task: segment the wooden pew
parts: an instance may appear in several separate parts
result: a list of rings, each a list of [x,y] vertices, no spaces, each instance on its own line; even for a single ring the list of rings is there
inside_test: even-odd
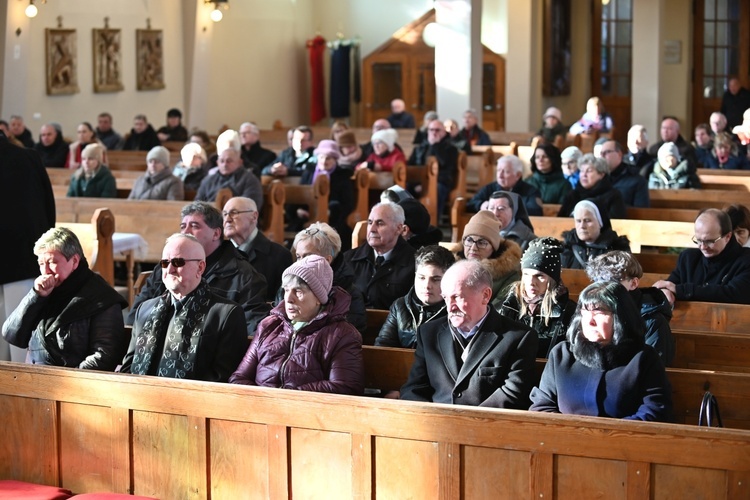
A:
[[[125,233],[136,233],[142,236],[148,244],[148,249],[145,256],[138,261],[154,263],[161,259],[161,254],[166,238],[174,233],[179,232],[180,216],[181,209],[188,203],[183,201],[149,200],[125,200],[113,198],[56,198],[57,221],[81,222],[87,220],[96,209],[106,207],[115,215],[117,222],[117,231]],[[261,226],[261,230],[266,232],[268,228]],[[221,211],[224,204],[216,206]],[[217,202],[222,203],[221,197],[217,197]],[[268,197],[269,202],[273,201],[274,197]],[[283,206],[276,205],[280,211]]]
[[[284,206],[286,202],[286,193],[284,185],[279,179],[271,179],[263,181],[263,187],[264,205],[261,211],[261,217],[259,224],[262,229],[264,235],[270,240],[283,245],[284,243]]]
[[[630,241],[631,251],[640,252],[642,246],[667,247],[684,247],[693,246],[691,239],[694,233],[694,226],[693,222],[673,221],[649,221],[622,219],[612,219],[612,228],[620,235],[627,235]],[[550,236],[560,239],[563,231],[574,228],[573,222],[570,218],[548,217],[537,217],[530,217],[536,236]]]
[[[687,331],[682,329],[673,329],[673,335],[675,342],[675,356],[672,363],[673,367],[686,369],[723,371],[735,373],[750,373],[750,336],[746,333],[727,333]]]
[[[145,172],[125,170],[113,170],[112,173],[115,178],[118,194],[118,198],[127,198],[130,193],[137,178],[144,174]],[[48,168],[46,169],[51,182],[55,196],[66,196],[71,177],[75,170],[68,169]]]
[[[708,388],[717,397],[725,427],[750,430],[750,374],[692,370],[668,367],[667,372],[673,390],[673,404],[676,423],[697,425],[699,408],[703,392]],[[408,349],[363,346],[366,371],[365,378],[367,388],[379,389],[382,393],[399,389],[406,382],[414,357],[414,350]],[[537,377],[541,376],[546,360],[537,359]]]
[[[677,208],[697,210],[705,208],[720,208],[728,204],[737,203],[746,205],[750,205],[750,193],[738,190],[716,189],[671,189],[655,190],[653,189],[649,191],[651,206],[655,208]]]
[[[750,172],[746,170],[731,170],[709,169],[698,169],[697,173],[701,181],[702,187],[704,189],[736,190],[746,192],[750,191]]]
[[[419,200],[425,207],[430,214],[430,223],[435,226],[438,226],[437,201],[437,189],[438,161],[433,157],[429,157],[426,166],[408,166],[400,164],[395,165],[393,171],[394,182],[406,190],[407,183],[418,183],[422,185],[422,192]]]
[[[81,244],[84,254],[91,270],[101,275],[104,280],[114,287],[114,261],[112,236],[115,231],[115,219],[112,211],[106,208],[98,208],[93,211],[90,222],[78,222],[57,218],[56,227],[66,227],[76,234]]]
[[[148,152],[142,151],[107,150],[107,166],[112,170],[128,170],[145,172],[147,163],[146,158]],[[170,151],[170,166],[174,166],[181,159],[179,151]]]
[[[355,208],[349,215],[347,219],[348,225],[353,228],[359,220],[366,220],[369,215],[370,201],[369,203],[371,179],[379,177],[379,173],[382,178],[392,178],[389,172],[380,173],[371,171],[367,169],[361,169],[354,172],[353,178],[353,187],[355,191]]]
[[[447,202],[447,206],[452,206],[453,202],[457,197],[466,195],[467,191],[467,169],[468,162],[466,153],[464,151],[460,151],[459,153],[455,183],[455,187],[449,193]]]
[[[310,215],[309,221],[304,225],[307,226],[313,222],[328,222],[328,206],[330,191],[330,182],[328,176],[322,175],[317,177],[312,185],[304,185],[300,184],[300,177],[286,177],[277,179],[284,184],[286,205],[305,205]],[[275,178],[264,175],[262,178],[262,184],[268,184]],[[290,234],[284,237],[294,236]]]
[[[699,429],[687,426],[421,403],[94,372],[2,362],[0,366],[0,405],[7,430],[0,452],[0,477],[61,486],[78,492],[107,491],[173,498],[176,492],[189,492],[191,498],[289,498],[293,497],[348,498],[553,498],[558,491],[575,498],[612,497],[653,498],[747,498],[750,493],[750,432],[734,429]],[[731,422],[732,405],[729,400],[721,409]],[[744,376],[732,375],[732,384]]]
[[[366,309],[366,328],[363,337],[363,345],[374,345],[374,342],[378,335],[389,313],[389,310],[371,309]]]

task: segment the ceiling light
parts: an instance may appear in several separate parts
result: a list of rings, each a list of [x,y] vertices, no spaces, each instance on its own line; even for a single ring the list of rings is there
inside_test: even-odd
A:
[[[25,11],[25,15],[30,18],[32,18],[36,17],[38,13],[38,9],[37,8],[34,4],[34,0],[30,0],[30,4],[26,7]]]

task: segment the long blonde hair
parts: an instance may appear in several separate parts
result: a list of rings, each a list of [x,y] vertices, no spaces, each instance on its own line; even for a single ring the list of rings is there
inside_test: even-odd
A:
[[[545,326],[549,326],[549,319],[554,306],[558,303],[558,295],[557,293],[558,283],[550,276],[541,304],[540,316],[544,321]],[[525,302],[523,292],[523,281],[521,280],[514,283],[513,288],[514,293],[519,303],[519,317],[522,317],[529,313],[529,308],[527,303]]]

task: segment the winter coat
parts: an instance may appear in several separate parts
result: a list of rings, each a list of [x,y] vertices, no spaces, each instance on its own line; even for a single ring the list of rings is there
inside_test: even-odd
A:
[[[706,160],[706,164],[704,164],[704,168],[716,169],[733,170],[746,169],[750,168],[748,164],[747,158],[739,155],[730,155],[726,163],[720,163],[718,158],[713,154],[708,154]]]
[[[700,188],[701,184],[698,177],[690,167],[687,160],[682,160],[676,167],[669,169],[665,169],[657,162],[654,166],[653,170],[649,177],[648,189],[671,189]]]
[[[473,145],[491,145],[492,143],[490,138],[488,134],[482,129],[478,126],[475,125],[472,129],[462,128],[459,132],[458,136],[466,140],[468,144]]]
[[[117,194],[116,181],[110,170],[104,165],[100,165],[97,171],[93,177],[87,180],[84,174],[82,166],[72,174],[71,179],[67,193],[67,197],[87,197],[110,198],[116,198]]]
[[[184,188],[182,180],[172,174],[171,168],[167,167],[161,171],[152,176],[147,173],[139,177],[135,182],[127,199],[173,200],[184,200]]]
[[[647,179],[641,176],[637,168],[623,162],[613,171],[609,175],[613,187],[619,191],[626,207],[649,208],[650,202]],[[610,211],[611,218],[614,218]]]
[[[522,180],[519,180],[510,191],[518,195],[523,201],[528,215],[533,216],[543,216],[543,209],[536,200],[542,198],[542,194],[537,188]],[[481,208],[482,203],[489,200],[492,194],[496,191],[504,190],[497,181],[493,181],[479,190],[467,203],[467,210],[474,212],[478,212]]]
[[[105,146],[107,150],[117,150],[122,149],[124,144],[124,140],[121,135],[112,129],[106,132],[101,132],[97,127],[95,131],[97,139]]]
[[[329,296],[329,301],[311,321],[296,330],[286,315],[284,301],[276,306],[268,317],[260,323],[256,334],[240,365],[229,379],[230,383],[353,395],[362,395],[364,391],[364,369],[361,334],[344,318],[349,306],[349,295],[340,287],[333,287]]]
[[[526,179],[526,182],[540,191],[543,203],[556,204],[563,204],[566,195],[572,190],[571,184],[566,180],[562,171],[554,171],[546,174],[536,171],[530,178]]]
[[[44,232],[55,226],[56,217],[55,198],[48,174],[41,162],[39,154],[32,150],[11,144],[8,138],[0,131],[0,194],[6,207],[12,207],[12,211],[23,216],[7,216],[2,224],[7,240],[6,244],[0,245],[0,260],[7,264],[0,267],[0,285],[33,278],[39,275],[39,268],[36,255],[31,251],[35,243]]]
[[[236,368],[248,346],[245,321],[240,307],[235,303],[212,293],[208,295],[210,304],[207,312],[201,315],[192,331],[187,332],[188,328],[175,328],[174,319],[170,323],[163,336],[178,344],[190,341],[186,333],[196,336],[195,330],[199,330],[193,369],[186,375],[187,379],[215,382],[226,382]],[[171,303],[172,299],[170,293],[165,291],[165,297],[158,297],[145,301],[137,311],[127,353],[123,359],[121,373],[136,373],[134,364],[136,346],[143,345],[148,339],[144,326],[151,317],[154,309],[160,301],[167,300]],[[138,372],[142,375],[157,375],[159,361],[154,359],[148,373]],[[169,347],[169,343],[165,342],[165,357],[178,354]],[[160,351],[157,358],[163,358]]]
[[[393,147],[393,150],[383,155],[379,155],[373,152],[366,159],[369,170],[375,170],[375,164],[379,164],[381,167],[380,171],[391,172],[396,163],[401,162],[406,163],[406,158],[403,152],[398,148]]]
[[[596,204],[600,211],[607,214],[610,218],[623,219],[626,215],[626,208],[621,193],[613,185],[609,175],[605,175],[602,179],[598,181],[595,185],[587,189],[580,183],[570,192],[566,196],[558,213],[558,217],[570,217],[577,203],[583,200],[588,200]]]
[[[648,177],[653,170],[653,164],[657,161],[656,157],[651,155],[645,150],[639,150],[637,153],[627,152],[623,158],[623,162],[628,165],[635,168],[637,173],[642,177],[648,180]]]
[[[161,145],[161,143],[155,131],[149,123],[143,132],[137,133],[133,128],[128,135],[123,146],[123,150],[131,150],[150,151],[153,147]]]
[[[564,249],[561,258],[561,263],[563,268],[577,269],[584,269],[589,260],[603,254],[613,250],[620,250],[630,252],[629,239],[625,236],[620,236],[607,225],[601,229],[600,237],[592,244],[587,244],[579,239],[575,229],[563,232],[563,245]]]
[[[575,313],[576,303],[568,299],[568,291],[563,285],[556,290],[557,302],[553,306],[547,323],[541,316],[541,304],[538,305],[534,314],[529,314],[528,309],[524,316],[520,316],[521,304],[515,287],[513,285],[499,309],[500,314],[511,319],[522,323],[535,330],[539,340],[536,358],[547,358],[551,350],[559,343],[565,341],[567,329]]]
[[[329,191],[329,214],[328,223],[335,229],[343,239],[347,227],[347,218],[354,208],[356,203],[354,191],[354,184],[351,178],[352,172],[348,170],[337,167],[327,174],[317,174],[320,175],[328,175],[330,188]],[[315,168],[310,168],[301,175],[300,183],[304,185],[312,185],[315,172]]]
[[[525,251],[532,240],[537,238],[533,231],[521,220],[518,220],[508,228],[501,231],[501,235],[506,239],[514,242],[518,244],[523,252]]]
[[[376,270],[374,251],[370,245],[366,243],[345,253],[344,258],[351,266],[355,274],[354,285],[364,294],[367,308],[382,309],[389,309],[395,300],[406,295],[413,284],[415,269],[414,258],[415,250],[400,236],[389,258]]]
[[[54,142],[49,146],[45,146],[40,142],[35,144],[34,148],[40,155],[44,166],[48,168],[65,168],[69,150],[69,145],[64,140],[61,134],[58,133]]]
[[[708,302],[750,304],[750,249],[741,247],[735,238],[730,238],[724,250],[717,256],[707,258],[696,248],[685,249],[679,256],[676,269],[670,274],[668,281],[676,284],[676,299]]]
[[[570,127],[569,132],[575,135],[583,133],[590,133],[594,132],[603,133],[609,133],[614,126],[612,118],[608,113],[604,112],[600,113],[597,117],[586,112],[581,118]]]
[[[292,254],[286,247],[270,240],[259,230],[254,239],[248,244],[247,242],[237,247],[242,252],[246,255],[249,261],[257,271],[265,276],[267,284],[267,294],[266,299],[270,301],[276,297],[277,292],[281,287],[282,277],[283,273],[293,262]],[[283,292],[279,300],[283,300]]]
[[[529,404],[528,396],[535,379],[535,357],[537,350],[537,337],[534,331],[499,314],[494,308],[490,307],[486,317],[472,340],[474,344],[468,351],[463,364],[448,321],[432,321],[418,329],[415,356],[406,384],[401,388],[401,398],[407,400],[512,409],[527,409]]]
[[[290,147],[283,150],[276,159],[262,169],[262,175],[272,175],[271,170],[272,166],[276,163],[281,163],[288,168],[287,176],[301,176],[304,172],[310,168],[314,169],[317,162],[317,158],[313,153],[315,149],[311,147],[304,151],[298,156],[293,148]]]
[[[665,366],[671,366],[675,351],[675,343],[671,332],[670,323],[672,316],[672,307],[664,294],[659,290],[653,287],[646,287],[629,291],[636,305],[640,308],[640,313],[646,324],[645,339],[646,344],[652,346],[660,356]]]
[[[27,359],[29,363],[108,371],[114,371],[121,361],[126,351],[128,339],[124,332],[122,310],[128,304],[114,289],[99,276],[90,270],[86,261],[83,257],[77,268],[46,297],[39,296],[32,288],[2,326],[2,336],[11,344],[21,348],[28,348]]]
[[[413,150],[408,161],[408,165],[426,165],[428,157],[435,156],[438,162],[438,177],[437,182],[452,190],[455,186],[458,167],[458,150],[450,141],[447,134],[442,140],[435,144],[430,144],[426,142],[416,146]]]
[[[680,155],[680,160],[687,160],[690,172],[695,173],[695,169],[697,168],[697,164],[695,150],[691,144],[680,135],[679,134],[677,140],[673,141],[677,147]],[[658,156],[658,151],[665,141],[661,140],[648,147],[648,152],[655,160]],[[658,159],[656,163],[658,165]]]
[[[224,175],[217,171],[214,175],[209,175],[202,180],[199,188],[195,197],[195,201],[214,201],[219,190],[225,188],[229,188],[232,192],[233,197],[241,196],[250,198],[256,202],[257,207],[263,207],[263,190],[260,180],[251,172],[241,167],[228,175]]]
[[[531,391],[531,411],[536,411],[617,418],[629,420],[656,421],[669,422],[672,418],[672,405],[671,390],[664,367],[656,351],[648,345],[639,346],[625,343],[612,347],[607,357],[606,369],[590,368],[574,357],[569,342],[564,342],[553,348],[542,375],[540,384]]]
[[[244,311],[248,336],[252,336],[260,320],[266,317],[270,308],[266,302],[267,285],[265,277],[261,274],[250,264],[245,255],[234,247],[231,242],[224,240],[219,247],[206,258],[206,268],[203,277],[213,292],[219,296],[232,301],[240,305]],[[158,265],[147,279],[139,295],[135,299],[130,311],[126,319],[126,324],[133,324],[137,310],[142,303],[149,299],[160,296],[167,291],[162,280],[162,270]]]
[[[242,145],[241,152],[241,157],[244,165],[252,164],[258,167],[253,169],[253,173],[259,178],[261,174],[262,168],[274,162],[276,155],[273,151],[262,147],[259,140],[248,148]]]
[[[424,305],[417,297],[413,287],[405,297],[401,297],[394,302],[384,323],[374,343],[376,346],[391,347],[416,348],[417,330],[420,326],[429,322],[444,320],[447,316],[446,304],[442,301],[436,304]]]
[[[559,121],[558,121],[554,127],[550,128],[543,125],[537,132],[536,136],[541,136],[545,144],[553,144],[558,136],[562,136],[564,139],[567,136],[568,128]]]
[[[184,126],[180,124],[175,127],[163,126],[158,129],[157,134],[166,134],[169,136],[165,141],[186,142],[188,139],[188,131]]]

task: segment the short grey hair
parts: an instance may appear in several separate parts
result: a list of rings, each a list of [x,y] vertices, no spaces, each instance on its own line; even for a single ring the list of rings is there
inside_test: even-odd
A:
[[[609,164],[602,158],[594,156],[592,153],[587,153],[582,156],[578,161],[579,170],[584,165],[590,165],[594,166],[595,170],[600,173],[605,175],[610,173]]]
[[[84,256],[83,250],[80,242],[74,232],[67,228],[63,227],[56,227],[48,230],[36,241],[33,249],[33,253],[38,256],[46,252],[58,251],[68,260],[75,255]]]
[[[395,203],[389,201],[385,201],[375,204],[371,210],[371,211],[379,207],[385,207],[391,210],[392,218],[397,224],[404,224],[405,220],[405,214],[403,208],[399,205]]]
[[[522,174],[524,170],[524,166],[522,162],[518,156],[514,155],[504,155],[497,160],[496,167],[499,167],[501,162],[505,162],[510,163],[516,173]]]
[[[474,260],[464,259],[458,261],[449,268],[443,278],[444,282],[447,276],[461,272],[466,273],[463,281],[465,286],[474,290],[486,288],[492,288],[492,277],[489,271],[482,265],[480,261]]]
[[[297,245],[303,241],[310,241],[321,256],[326,256],[330,255],[334,260],[339,253],[342,245],[340,236],[335,229],[328,224],[323,222],[315,222],[305,229],[297,233],[292,245],[292,249],[296,250]]]
[[[181,219],[193,214],[198,213],[202,215],[206,224],[212,229],[223,228],[223,217],[219,210],[209,203],[201,201],[196,201],[184,206],[181,210]]]

